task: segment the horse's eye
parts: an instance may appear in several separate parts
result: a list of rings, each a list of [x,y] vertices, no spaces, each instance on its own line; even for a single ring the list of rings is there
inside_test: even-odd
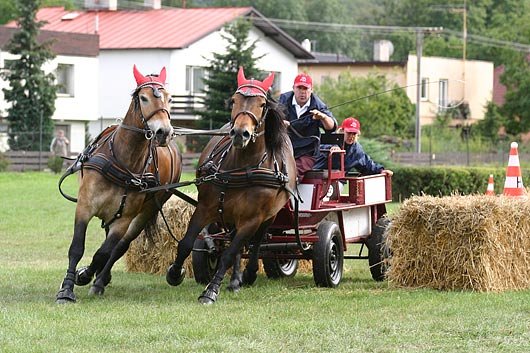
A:
[[[148,102],[148,101],[147,97],[143,96],[140,97],[140,98],[142,102]]]
[[[262,109],[265,108],[266,104],[267,103],[263,103],[262,105],[261,103],[261,107]]]

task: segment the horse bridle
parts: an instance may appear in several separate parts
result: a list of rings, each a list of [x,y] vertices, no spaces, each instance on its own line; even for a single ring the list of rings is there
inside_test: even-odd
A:
[[[239,90],[235,92],[238,93],[245,97],[254,96],[260,96],[264,97],[266,101],[265,106],[262,111],[261,119],[258,119],[256,115],[252,112],[248,110],[243,110],[238,112],[231,120],[230,127],[233,127],[238,117],[244,114],[250,116],[253,121],[255,125],[254,130],[252,134],[252,142],[255,142],[256,138],[264,134],[264,130],[257,132],[261,126],[264,122],[269,109],[267,97],[259,94],[256,95],[246,94]],[[249,86],[255,87],[261,89],[260,87],[252,85],[244,85]]]
[[[169,110],[165,108],[160,108],[153,111],[146,117],[144,115],[140,106],[140,117],[144,128],[142,129],[132,126],[121,123],[121,126],[129,130],[144,134],[145,138],[148,140],[152,140],[155,134],[149,127],[147,123],[150,119],[160,111],[164,111],[167,115],[168,118],[171,122],[171,116]],[[149,87],[153,90],[153,94],[156,98],[160,98],[162,95],[159,90],[165,90],[165,88],[162,84],[155,82],[147,82],[138,86],[135,91],[136,99],[139,99],[138,94],[141,89],[145,87]]]

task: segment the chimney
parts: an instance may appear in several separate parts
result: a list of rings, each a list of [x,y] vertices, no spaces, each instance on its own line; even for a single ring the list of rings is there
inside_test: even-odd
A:
[[[84,7],[88,10],[105,10],[116,11],[117,9],[117,0],[84,0]]]
[[[308,38],[304,39],[301,43],[301,45],[307,52],[311,52],[311,42]]]
[[[374,61],[387,62],[390,60],[390,57],[393,53],[394,48],[392,42],[391,42],[387,40],[379,40],[374,42],[374,58],[373,56]]]
[[[144,7],[157,10],[160,9],[161,9],[161,0],[144,0]]]

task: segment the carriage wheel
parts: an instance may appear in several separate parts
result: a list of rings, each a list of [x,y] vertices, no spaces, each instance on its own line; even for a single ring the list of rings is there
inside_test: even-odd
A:
[[[281,259],[267,258],[263,258],[262,261],[264,270],[268,278],[273,279],[288,277],[292,277],[296,274],[298,267],[298,259]]]
[[[384,260],[390,256],[389,248],[385,244],[385,232],[390,222],[389,218],[383,217],[378,220],[374,226],[370,237],[365,241],[368,249],[368,260],[372,277],[376,281],[383,281],[388,270]]]
[[[218,254],[215,252],[208,252],[208,248],[204,239],[195,239],[193,250],[194,248],[200,251],[192,251],[192,265],[195,281],[200,284],[206,285],[210,282],[217,269],[218,263]]]
[[[326,287],[337,287],[341,280],[343,272],[344,250],[342,238],[340,230],[337,224],[333,222],[325,221],[320,224],[317,230],[317,234],[320,239],[313,245],[313,274],[314,280],[317,286]]]

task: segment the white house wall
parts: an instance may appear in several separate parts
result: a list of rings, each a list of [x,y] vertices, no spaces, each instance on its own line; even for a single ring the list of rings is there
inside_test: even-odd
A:
[[[100,50],[100,57],[99,87],[100,101],[100,108],[99,115],[109,119],[123,118],[126,114],[131,101],[131,94],[137,86],[133,75],[133,65],[136,65],[139,71],[145,75],[157,73],[165,66],[168,72],[168,79],[171,80],[170,54],[170,50],[147,49],[137,50],[130,50]]]
[[[70,126],[69,136],[66,136],[71,140],[70,151],[73,153],[81,152],[85,146],[85,121],[96,121],[99,116],[98,108],[99,104],[99,91],[98,80],[99,64],[97,57],[88,57],[68,56],[58,55],[51,61],[42,66],[45,73],[55,72],[58,64],[68,64],[73,65],[74,96],[70,96],[58,94],[55,104],[55,111],[51,119],[57,124]],[[2,88],[9,88],[8,81],[0,80],[0,109],[4,115],[9,105],[1,91]],[[0,64],[4,67],[4,60],[11,60],[19,58],[6,52],[0,52]],[[0,136],[0,151],[4,151],[8,149],[7,140],[7,134],[3,133]]]

